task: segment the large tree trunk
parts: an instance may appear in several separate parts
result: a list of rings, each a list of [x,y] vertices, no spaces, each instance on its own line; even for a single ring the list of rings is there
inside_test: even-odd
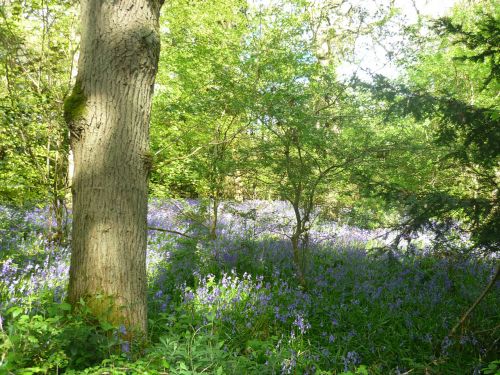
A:
[[[74,173],[72,185],[73,203],[73,222],[69,293],[69,300],[75,307],[82,298],[95,314],[116,324],[123,324],[130,329],[145,331],[147,327],[146,306],[146,289],[147,183],[151,162],[149,150],[149,125],[151,101],[159,54],[159,12],[162,3],[158,0],[81,0],[82,36],[77,78],[73,93],[65,102],[65,116],[71,131],[71,146],[74,158]]]

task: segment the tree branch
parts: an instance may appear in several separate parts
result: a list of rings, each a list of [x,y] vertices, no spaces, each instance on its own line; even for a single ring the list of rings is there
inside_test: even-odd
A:
[[[163,232],[175,234],[188,238],[193,239],[195,239],[196,238],[184,233],[178,231],[155,227],[149,227],[146,229],[150,230]]]
[[[461,318],[455,325],[451,330],[447,336],[453,336],[458,328],[467,320],[469,316],[473,311],[476,308],[496,282],[500,277],[500,263],[497,263],[495,273],[488,284],[484,289],[482,293]]]

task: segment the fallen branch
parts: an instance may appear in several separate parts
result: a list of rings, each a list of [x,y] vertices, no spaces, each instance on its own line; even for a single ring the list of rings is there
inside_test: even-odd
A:
[[[494,274],[490,281],[481,294],[461,318],[457,324],[455,324],[448,335],[449,336],[453,336],[457,329],[467,320],[469,316],[482,300],[493,286],[497,280],[500,276],[500,263],[498,263]]]
[[[193,239],[195,239],[196,238],[189,235],[188,234],[173,230],[170,230],[162,228],[153,227],[149,227],[146,229],[150,230],[163,232],[175,234],[188,238]]]

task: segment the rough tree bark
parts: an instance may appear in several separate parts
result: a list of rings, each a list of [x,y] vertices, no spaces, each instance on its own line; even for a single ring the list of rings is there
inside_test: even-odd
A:
[[[65,117],[70,129],[70,141],[74,159],[74,172],[72,184],[73,211],[72,249],[68,298],[75,308],[82,298],[95,314],[117,324],[123,324],[131,330],[147,331],[146,305],[146,288],[147,182],[151,164],[149,149],[149,127],[151,100],[159,55],[159,16],[162,0],[81,0],[81,45],[76,82],[72,93],[65,102]]]

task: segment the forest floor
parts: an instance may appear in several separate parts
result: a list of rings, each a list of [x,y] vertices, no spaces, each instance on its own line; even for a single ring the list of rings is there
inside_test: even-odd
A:
[[[445,374],[466,374],[495,373],[499,357],[500,285],[499,281],[454,336],[449,336],[450,329],[474,301],[491,278],[494,262],[478,255],[460,254],[444,257],[429,251],[427,237],[419,238],[409,246],[390,253],[375,250],[389,241],[380,230],[372,231],[341,225],[319,217],[311,231],[305,266],[307,287],[297,284],[288,235],[293,224],[293,212],[284,202],[250,201],[222,206],[216,240],[206,237],[206,220],[195,201],[152,201],[149,212],[149,226],[170,231],[150,230],[148,244],[148,282],[149,336],[145,342],[126,342],[119,333],[124,327],[115,327],[84,312],[74,316],[65,300],[69,263],[68,244],[56,244],[48,239],[48,229],[54,225],[46,209],[25,211],[0,206],[0,374],[70,373],[77,374]]]

